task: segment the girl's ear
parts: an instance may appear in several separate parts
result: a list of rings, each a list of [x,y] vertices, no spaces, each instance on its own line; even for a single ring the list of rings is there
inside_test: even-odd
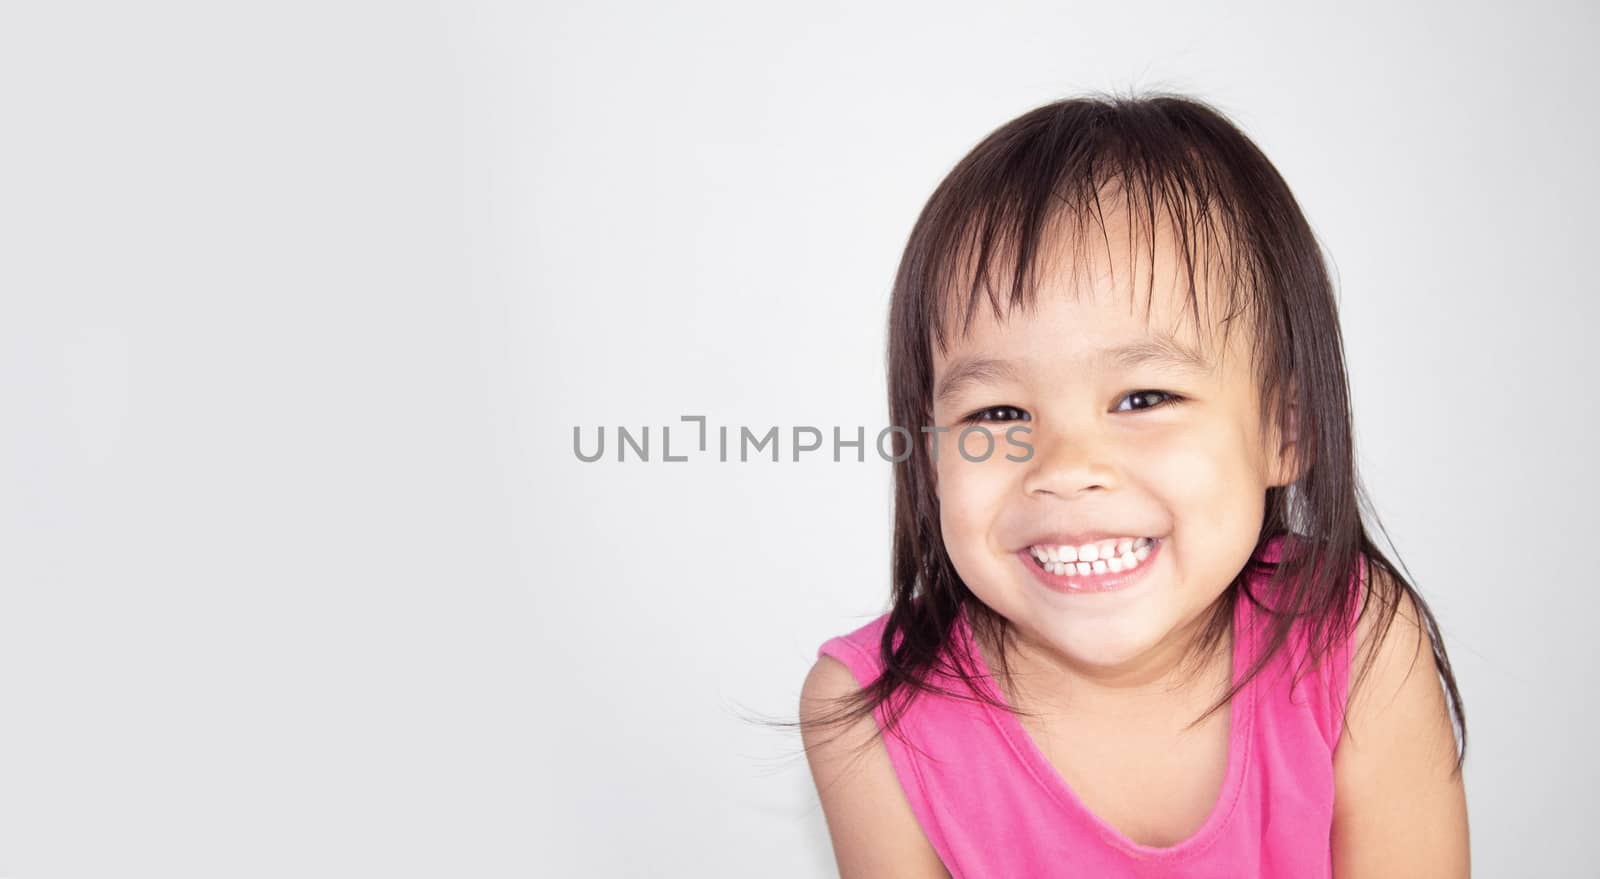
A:
[[[1295,402],[1288,405],[1288,423],[1276,441],[1277,447],[1272,477],[1272,486],[1283,486],[1296,481],[1303,475],[1301,471],[1302,462],[1301,447],[1299,441],[1298,410]]]

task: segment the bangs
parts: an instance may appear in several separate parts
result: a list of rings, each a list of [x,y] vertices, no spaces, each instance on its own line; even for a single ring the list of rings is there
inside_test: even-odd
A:
[[[1155,284],[1156,250],[1175,251],[1179,283],[1203,343],[1214,319],[1227,335],[1236,317],[1248,313],[1265,323],[1267,310],[1260,307],[1270,276],[1253,230],[1265,218],[1252,211],[1243,180],[1231,171],[1230,153],[1238,148],[1228,137],[1212,137],[1203,119],[1147,102],[1118,106],[1114,98],[1110,104],[1085,103],[1036,110],[981,143],[943,182],[926,207],[922,253],[928,258],[914,261],[910,289],[923,292],[922,321],[938,350],[946,352],[955,332],[964,336],[985,299],[998,321],[1017,308],[1032,309],[1040,279],[1064,270],[1072,283],[1092,266],[1088,248],[1100,247],[1118,288],[1143,286],[1147,321]],[[1135,286],[1141,270],[1147,282]]]

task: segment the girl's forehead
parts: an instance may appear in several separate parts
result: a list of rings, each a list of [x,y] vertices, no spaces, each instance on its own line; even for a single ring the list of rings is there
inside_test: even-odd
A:
[[[1229,243],[1191,234],[1179,235],[1173,219],[1158,212],[1154,222],[1131,222],[1110,198],[1112,210],[1092,221],[1056,216],[1046,223],[1033,253],[1023,262],[1014,247],[999,246],[989,254],[985,284],[979,284],[973,249],[968,245],[951,264],[954,271],[937,303],[935,335],[952,348],[984,339],[1014,337],[1020,330],[1061,334],[1086,333],[1174,338],[1202,350],[1225,348],[1238,317],[1239,289],[1223,268],[1229,261]],[[1019,272],[1025,276],[1019,289],[1012,289]]]
[[[1069,285],[1054,277],[1042,279],[1030,298],[1020,303],[1002,302],[998,309],[988,300],[979,300],[969,316],[958,314],[946,319],[950,328],[945,352],[935,351],[936,360],[946,360],[976,350],[992,353],[999,349],[1021,356],[1029,353],[1062,356],[1127,345],[1160,344],[1206,363],[1226,356],[1228,346],[1239,341],[1219,301],[1223,298],[1200,288],[1192,297],[1186,287],[1157,284],[1136,289],[1130,284],[1092,285]]]

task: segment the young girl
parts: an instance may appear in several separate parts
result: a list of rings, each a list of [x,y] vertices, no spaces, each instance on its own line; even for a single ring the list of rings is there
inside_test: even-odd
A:
[[[1466,877],[1469,833],[1461,774],[1466,734],[1451,667],[1430,608],[1374,544],[1364,526],[1335,296],[1316,241],[1287,185],[1257,147],[1212,107],[1180,96],[1065,99],[1005,123],[962,160],[936,190],[913,228],[892,293],[889,346],[891,416],[913,441],[897,450],[892,594],[888,613],[823,645],[802,690],[800,725],[842,877]]]

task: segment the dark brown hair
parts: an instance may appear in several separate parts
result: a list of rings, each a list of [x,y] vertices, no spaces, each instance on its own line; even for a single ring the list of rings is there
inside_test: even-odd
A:
[[[1465,762],[1466,732],[1459,693],[1435,618],[1420,594],[1370,539],[1363,516],[1378,521],[1356,471],[1350,405],[1335,294],[1318,242],[1285,181],[1258,148],[1218,110],[1192,97],[1162,93],[1135,97],[1098,94],[1053,102],[1018,116],[983,139],[938,185],[912,229],[894,282],[888,327],[888,388],[892,425],[918,426],[932,423],[933,346],[947,347],[954,315],[963,314],[961,333],[985,298],[996,314],[1032,303],[1043,239],[1064,219],[1075,248],[1084,244],[1091,219],[1106,230],[1101,198],[1120,192],[1129,216],[1146,232],[1153,260],[1158,217],[1169,221],[1181,248],[1198,325],[1197,250],[1207,258],[1198,271],[1217,270],[1227,297],[1223,325],[1229,333],[1237,318],[1250,334],[1263,423],[1287,424],[1292,405],[1301,469],[1292,484],[1267,489],[1264,519],[1252,558],[1203,619],[1188,655],[1210,656],[1229,633],[1237,600],[1253,601],[1274,619],[1256,663],[1198,722],[1222,707],[1283,648],[1298,620],[1308,641],[1296,678],[1353,633],[1350,621],[1356,609],[1378,614],[1358,683],[1406,595],[1423,619],[1436,672],[1442,679],[1459,742],[1454,772]],[[974,682],[978,666],[971,655],[957,655],[953,627],[964,608],[976,634],[998,647],[999,667],[1009,675],[1004,649],[1009,623],[977,599],[958,575],[943,543],[930,456],[911,453],[896,461],[891,601],[879,648],[883,674],[810,722],[822,727],[847,724],[883,706],[884,727],[899,735],[898,718],[918,691],[974,699],[1018,714],[1025,712],[989,698]],[[1270,608],[1249,591],[1255,575],[1265,575],[1274,592]],[[1346,587],[1363,556],[1368,564],[1364,599]],[[936,669],[964,681],[967,693],[948,691],[933,680]],[[1268,543],[1281,536],[1282,554],[1275,563],[1262,557]],[[1011,278],[1009,289],[996,290],[995,276]]]

